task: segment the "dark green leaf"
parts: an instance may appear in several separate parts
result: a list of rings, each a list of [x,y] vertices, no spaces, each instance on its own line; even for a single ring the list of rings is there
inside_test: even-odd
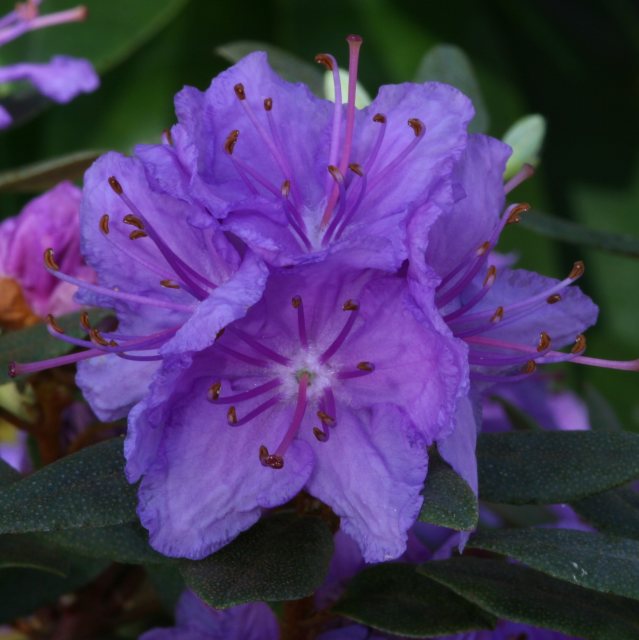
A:
[[[456,46],[448,44],[441,44],[429,50],[422,59],[415,77],[415,82],[437,81],[451,84],[460,90],[472,100],[476,113],[474,118],[469,127],[470,132],[486,132],[489,127],[489,118],[471,62],[463,50]]]
[[[51,188],[59,182],[65,180],[76,180],[82,177],[84,172],[102,152],[96,151],[82,151],[31,165],[11,170],[0,174],[0,192],[26,192],[41,191]]]
[[[431,562],[419,567],[421,572],[498,617],[532,625],[549,628],[580,637],[596,640],[636,640],[639,636],[639,610],[636,601],[593,591],[548,576],[528,568],[499,560],[462,557],[443,561]]]
[[[476,527],[478,519],[478,508],[477,499],[472,490],[464,480],[457,474],[438,456],[430,456],[428,475],[423,494],[424,501],[418,518],[422,521],[457,530],[472,530]]]
[[[47,545],[38,539],[35,534],[9,534],[0,536],[0,569],[20,567],[48,572],[62,577],[66,576],[69,569],[68,559],[61,555],[59,549],[51,545]],[[0,573],[0,579],[2,579],[2,573]]]
[[[639,476],[639,434],[625,433],[578,431],[566,432],[539,431],[535,432],[515,432],[495,434],[483,434],[479,437],[477,450],[478,460],[480,497],[491,502],[514,504],[546,504],[568,502],[621,485]]]
[[[216,48],[216,53],[233,64],[250,53],[256,51],[265,51],[268,55],[269,62],[273,69],[284,78],[291,82],[304,82],[317,96],[323,96],[324,86],[322,68],[270,44],[257,41],[237,41],[222,45]]]
[[[28,328],[17,331],[13,331],[0,336],[0,362],[3,366],[0,370],[0,384],[9,381],[8,364],[13,361],[22,363],[58,357],[70,351],[73,347],[67,343],[57,339],[50,335],[45,324],[39,324]],[[87,332],[80,326],[80,311],[56,319],[57,323],[68,335],[79,338],[83,337]],[[96,310],[89,313],[91,322],[94,326],[109,313],[101,310]]]
[[[136,521],[136,489],[126,481],[123,468],[122,439],[116,438],[87,448],[47,466],[31,475],[0,490],[0,533],[42,532],[81,527],[98,527]]]
[[[554,528],[530,528],[481,532],[470,540],[469,547],[510,556],[542,572],[587,588],[631,598],[639,599],[639,541],[610,536],[605,534]]]
[[[522,217],[521,225],[539,234],[568,243],[586,247],[590,247],[635,258],[639,258],[639,238],[626,234],[614,233],[592,229],[571,221],[552,216],[535,210]]]
[[[496,622],[494,617],[424,576],[417,573],[414,566],[406,564],[382,564],[367,568],[356,576],[349,585],[345,595],[334,608],[335,612],[353,620],[386,632],[408,637],[425,638],[480,629],[491,629]]]
[[[202,561],[182,561],[181,568],[186,584],[210,605],[220,608],[253,601],[266,600],[270,601],[298,599],[310,595],[324,579],[333,550],[332,538],[327,526],[318,518],[302,518],[286,514],[279,514],[262,520],[232,543]]]
[[[633,489],[625,487],[586,497],[571,504],[575,511],[602,531],[629,538],[639,539],[639,494]]]
[[[0,459],[0,487],[10,484],[17,481],[21,478],[21,474],[8,464],[4,460]]]

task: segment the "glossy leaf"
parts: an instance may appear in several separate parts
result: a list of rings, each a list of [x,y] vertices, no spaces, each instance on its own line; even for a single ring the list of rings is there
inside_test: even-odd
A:
[[[264,42],[243,40],[227,43],[216,48],[216,53],[233,64],[250,53],[256,51],[265,51],[268,55],[269,62],[272,68],[285,79],[291,82],[303,82],[318,96],[324,96],[324,78],[323,73],[324,67],[308,62],[273,45]]]
[[[467,483],[444,462],[438,457],[432,456],[429,462],[428,474],[423,494],[424,500],[419,516],[419,520],[425,522],[457,530],[472,530],[476,527],[478,519],[478,511],[477,498]]]
[[[421,566],[419,571],[496,616],[514,621],[556,630],[579,637],[600,640],[635,640],[639,635],[639,609],[635,600],[596,592],[556,579],[534,570],[500,560],[462,557],[443,561],[431,562]]]
[[[83,151],[12,170],[0,174],[0,192],[34,192],[41,191],[51,188],[61,181],[66,180],[74,181],[80,179],[85,171],[102,152],[96,151]]]
[[[436,81],[451,84],[460,90],[470,98],[475,108],[475,116],[469,126],[470,132],[486,132],[489,127],[489,117],[471,61],[461,48],[448,44],[441,44],[430,49],[421,60],[414,82]]]
[[[180,566],[186,585],[212,606],[222,608],[253,601],[270,601],[298,599],[310,595],[321,583],[327,571],[333,548],[331,534],[324,522],[316,518],[302,518],[288,514],[279,514],[262,520],[231,543],[212,555],[200,561],[183,561]]]
[[[639,598],[639,541],[615,537],[600,533],[550,528],[531,528],[481,532],[470,540],[468,547],[508,555],[539,571],[586,588],[636,599]]]
[[[401,564],[382,564],[366,568],[351,581],[344,596],[334,608],[335,612],[350,619],[386,632],[403,636],[422,638],[481,629],[491,629],[496,622],[494,617],[433,581],[417,573],[413,565]]]
[[[601,530],[616,535],[639,540],[639,495],[636,490],[627,487],[617,489],[589,496],[571,504],[577,513]]]
[[[126,481],[124,474],[124,463],[121,438],[114,439],[89,447],[45,467],[29,476],[2,488],[0,492],[0,533],[42,532],[81,527],[98,527],[136,521],[136,489]]]
[[[569,432],[533,431],[480,435],[477,446],[480,497],[488,501],[511,504],[548,504],[568,502],[621,485],[639,476],[639,434],[625,433],[578,431]]]
[[[631,235],[597,230],[574,222],[534,210],[522,217],[520,225],[534,232],[553,239],[583,247],[589,247],[634,258],[639,258],[639,238]]]

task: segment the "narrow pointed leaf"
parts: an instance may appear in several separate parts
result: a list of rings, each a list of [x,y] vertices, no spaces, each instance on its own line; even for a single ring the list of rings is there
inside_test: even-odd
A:
[[[571,505],[577,513],[601,530],[608,533],[639,540],[639,494],[631,488],[625,487],[593,495],[574,502]]]
[[[469,485],[439,457],[431,457],[427,478],[423,494],[424,500],[418,520],[457,530],[469,531],[476,527],[478,519],[478,508],[477,499]]]
[[[599,593],[551,577],[537,571],[501,560],[461,557],[443,561],[431,562],[421,566],[419,571],[496,616],[513,621],[556,630],[582,638],[597,640],[635,640],[639,635],[639,609],[635,600]]]
[[[549,504],[569,502],[619,486],[639,476],[639,434],[583,431],[562,432],[534,431],[480,435],[477,446],[480,497],[491,502],[514,504]]]
[[[539,571],[583,587],[635,599],[639,598],[639,541],[615,537],[600,533],[561,529],[548,529],[530,528],[482,532],[470,540],[468,547],[508,555]]]
[[[369,567],[357,575],[351,582],[344,596],[335,607],[334,611],[350,619],[386,632],[403,636],[421,638],[438,636],[443,634],[460,633],[478,629],[491,629],[496,621],[494,617],[435,582],[417,573],[412,565],[402,564],[382,564]]]
[[[212,555],[200,561],[182,561],[181,571],[187,586],[212,607],[223,608],[248,602],[264,600],[273,601],[298,599],[311,595],[324,579],[333,550],[332,539],[327,525],[317,518],[302,518],[288,514],[280,514],[262,520],[231,543]]]
[[[80,527],[97,527],[136,521],[136,488],[128,483],[124,475],[124,463],[121,438],[114,439],[89,447],[45,467],[31,475],[0,489],[0,533],[45,532]]]

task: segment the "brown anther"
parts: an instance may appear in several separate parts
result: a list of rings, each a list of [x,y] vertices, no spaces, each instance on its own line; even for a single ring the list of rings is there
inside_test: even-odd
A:
[[[51,328],[55,331],[60,334],[64,334],[65,332],[64,331],[57,322],[55,318],[52,314],[48,314],[47,317],[47,322]]]
[[[373,121],[378,123],[385,124],[387,120],[385,115],[381,114],[382,113],[378,113],[373,116]]]
[[[47,248],[44,252],[44,262],[46,267],[51,270],[55,271],[59,271],[60,267],[55,261],[54,254],[54,250],[51,248]]]
[[[555,304],[559,302],[562,298],[560,294],[554,294],[550,296],[549,296],[546,301],[549,304]]]
[[[573,266],[567,278],[574,280],[580,277],[584,274],[585,270],[585,265],[583,261],[576,261]]]
[[[550,348],[551,344],[551,339],[547,332],[541,331],[537,349],[538,352],[542,352],[546,351]]]
[[[504,313],[504,308],[500,305],[496,310],[491,318],[491,323],[495,323],[499,322],[503,319]]]
[[[121,185],[117,179],[113,176],[112,176],[108,178],[108,182],[113,191],[118,195],[122,195],[123,191],[123,189]]]
[[[331,57],[327,54],[320,53],[316,55],[314,59],[318,64],[322,64],[327,70],[332,71],[334,67],[333,62]]]
[[[224,144],[224,149],[227,154],[232,155],[240,133],[238,129],[231,131],[229,135],[228,135]]]
[[[88,313],[89,312],[83,311],[80,316],[80,323],[83,328],[88,331],[92,329]]]
[[[522,373],[527,374],[531,374],[535,372],[537,368],[537,363],[533,360],[529,360],[522,368]]]
[[[324,425],[332,425],[335,423],[335,419],[333,417],[321,410],[318,410],[316,414],[317,416]]]
[[[103,337],[98,329],[93,328],[89,332],[90,339],[95,343],[101,346],[110,346],[109,341]]]
[[[108,346],[112,347],[116,347],[118,346],[118,342],[116,342],[116,341],[112,339],[108,342]]]
[[[490,248],[490,241],[486,241],[480,245],[477,250],[476,253],[477,256],[481,256],[485,254]]]
[[[241,83],[239,83],[234,86],[234,91],[237,98],[242,101],[246,99],[246,95],[244,85]]]
[[[109,214],[105,214],[101,216],[99,223],[99,227],[103,234],[108,235],[110,230],[109,227]]]
[[[488,270],[485,278],[483,284],[484,287],[491,285],[492,285],[496,277],[497,270],[495,266],[491,265]]]
[[[160,285],[166,288],[177,289],[181,288],[179,284],[173,281],[168,279],[165,279],[160,281]]]
[[[173,140],[171,130],[167,128],[163,130],[163,133],[169,145],[173,146]]]
[[[514,224],[519,223],[521,219],[521,215],[527,212],[531,209],[531,205],[527,203],[520,203],[514,207],[508,217],[507,224]]]
[[[236,410],[234,406],[230,406],[227,412],[227,420],[230,425],[234,425],[237,424],[237,415]]]
[[[291,303],[293,308],[297,309],[301,306],[302,302],[301,296],[297,295],[292,298]]]
[[[291,186],[290,180],[286,179],[282,184],[281,188],[281,192],[283,197],[287,199],[290,194]]]
[[[366,361],[361,361],[356,365],[357,369],[362,371],[369,372],[373,372],[375,368],[374,364],[370,362]]]
[[[218,400],[220,395],[222,385],[220,381],[219,381],[212,384],[209,388],[207,394],[208,399],[212,401]]]
[[[340,184],[343,180],[343,176],[338,167],[333,165],[328,165],[327,170],[328,168],[328,171],[336,182],[340,182]]]
[[[346,300],[341,308],[345,311],[355,311],[359,310],[359,303],[351,299]]]
[[[313,427],[313,434],[319,442],[325,442],[329,439],[328,438],[327,434],[321,429],[317,427]]]
[[[576,337],[575,342],[571,348],[571,353],[576,354],[581,353],[586,350],[587,343],[585,335],[580,334]]]
[[[263,103],[265,111],[269,112],[270,111],[271,111],[273,106],[273,102],[272,98],[268,97],[270,98],[265,98]]]
[[[420,137],[425,132],[425,126],[422,121],[416,118],[412,118],[408,120],[408,125],[412,128],[414,132],[416,137]]]
[[[354,172],[357,176],[363,177],[364,173],[362,168],[360,164],[356,163],[351,163],[347,166],[349,166],[350,170]]]
[[[144,231],[137,229],[129,233],[129,237],[131,240],[135,240],[147,237],[148,234]]]
[[[144,224],[142,220],[138,217],[132,214],[128,214],[124,216],[123,221],[126,224],[136,227],[137,229],[144,230]]]
[[[220,338],[221,338],[225,331],[225,328],[221,328],[216,334],[216,340]]]
[[[270,467],[274,469],[279,469],[283,468],[284,464],[283,457],[278,455],[270,454],[267,448],[263,445],[261,445],[259,451],[259,458],[262,465]]]

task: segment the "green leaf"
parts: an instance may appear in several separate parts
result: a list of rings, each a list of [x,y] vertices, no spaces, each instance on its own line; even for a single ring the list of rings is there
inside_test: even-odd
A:
[[[419,516],[419,520],[448,528],[467,531],[475,529],[479,518],[477,499],[469,485],[438,456],[431,456],[426,484],[423,492],[424,500]]]
[[[99,527],[136,521],[136,488],[128,483],[124,475],[124,463],[121,438],[114,439],[89,447],[45,467],[29,476],[2,488],[0,492],[0,533],[42,532],[81,527]]]
[[[513,504],[548,504],[568,502],[621,485],[639,476],[639,434],[625,433],[580,431],[565,432],[535,431],[480,435],[477,446],[480,498],[493,502]]]
[[[22,477],[20,473],[7,463],[4,460],[0,459],[0,487],[10,484],[17,481]]]
[[[461,48],[448,44],[441,44],[430,49],[424,56],[421,61],[415,76],[415,82],[439,81],[453,85],[470,98],[475,108],[475,116],[469,127],[470,132],[486,132],[489,127],[489,117],[471,61]]]
[[[16,169],[11,170],[0,174],[0,192],[37,192],[51,188],[61,181],[66,180],[74,181],[80,179],[87,168],[101,155],[101,151],[81,151]]]
[[[43,323],[17,331],[8,332],[0,337],[0,362],[3,366],[0,370],[0,384],[12,380],[7,369],[10,362],[28,362],[54,358],[69,352],[74,347],[65,342],[57,339],[48,332],[46,324]],[[80,311],[56,318],[56,321],[66,334],[81,339],[87,332],[80,326]],[[94,310],[89,313],[91,324],[95,326],[99,321],[107,316],[110,312],[102,310]]]
[[[574,222],[553,216],[535,210],[523,216],[520,225],[538,234],[560,241],[585,247],[589,247],[634,258],[639,258],[639,238],[633,235],[596,230]]]
[[[512,177],[526,164],[536,166],[539,161],[539,156],[546,132],[546,122],[544,117],[538,114],[532,114],[524,117],[513,124],[503,136],[503,141],[512,147],[513,152],[507,163],[504,178],[508,179]]]
[[[332,555],[333,547],[331,535],[326,524],[317,518],[302,518],[288,514],[279,514],[262,520],[231,543],[212,555],[200,561],[183,561],[180,566],[186,585],[212,606],[222,608],[253,601],[266,600],[270,601],[299,599],[311,595],[324,579]]]
[[[417,638],[431,637],[480,629],[492,629],[497,621],[492,616],[433,581],[417,573],[414,566],[406,564],[382,564],[366,568],[351,581],[344,596],[333,609],[337,613],[355,621],[388,633]]]
[[[324,96],[324,79],[322,71],[324,68],[306,61],[275,46],[264,42],[243,40],[227,43],[216,48],[216,53],[233,64],[253,51],[265,51],[268,55],[270,65],[277,73],[290,82],[303,82],[318,96]]]
[[[61,555],[59,549],[51,545],[46,545],[33,534],[9,534],[0,536],[0,569],[14,568],[18,567],[38,570],[54,574],[62,577],[66,576],[70,568],[68,558]]]
[[[604,492],[586,497],[570,504],[577,513],[601,530],[613,534],[639,540],[639,494],[633,489],[626,487]]]
[[[420,567],[419,571],[496,616],[522,623],[549,628],[580,637],[601,640],[636,640],[639,636],[639,611],[636,601],[592,591],[545,575],[539,572],[501,560],[462,557],[443,561],[430,562]]]
[[[583,388],[583,393],[582,397],[586,404],[589,421],[593,430],[610,431],[622,431],[623,427],[615,411],[604,395],[591,383],[586,383]]]
[[[586,588],[636,599],[639,598],[639,542],[600,533],[554,528],[531,528],[481,532],[469,542],[468,547],[510,556],[539,571]]]

